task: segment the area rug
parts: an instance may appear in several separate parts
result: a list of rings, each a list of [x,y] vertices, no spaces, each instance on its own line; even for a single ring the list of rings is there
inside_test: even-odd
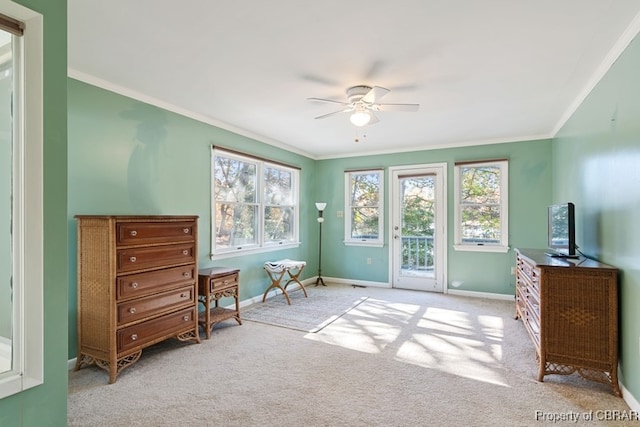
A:
[[[287,290],[292,305],[288,304],[283,294],[272,295],[264,302],[257,302],[246,308],[241,313],[241,319],[278,326],[301,331],[314,333],[319,331],[365,301],[368,297],[362,296],[362,292],[352,292],[349,286],[339,285],[330,285],[322,287],[306,286],[308,296],[306,299],[301,289]]]

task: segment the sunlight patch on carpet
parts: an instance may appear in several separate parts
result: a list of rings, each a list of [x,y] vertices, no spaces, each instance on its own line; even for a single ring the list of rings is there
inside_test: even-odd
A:
[[[311,338],[317,341],[361,352],[373,354],[380,353],[390,344],[396,342],[403,329],[420,310],[420,306],[415,304],[391,302],[373,298],[369,298],[359,305],[319,334]]]
[[[502,354],[503,321],[500,317],[482,315],[472,316],[463,312],[430,307],[418,323],[419,331],[401,345],[396,355],[396,360],[405,362],[467,378],[503,386],[507,386],[503,378],[501,362]]]
[[[319,333],[307,338],[365,353],[376,354],[389,350],[394,352],[393,359],[399,362],[406,363],[462,377],[502,386],[508,386],[504,379],[502,363],[502,342],[504,334],[504,324],[500,316],[472,315],[464,311],[408,303],[392,302],[373,298],[369,298]],[[406,336],[401,335],[408,325],[415,325],[414,333]]]

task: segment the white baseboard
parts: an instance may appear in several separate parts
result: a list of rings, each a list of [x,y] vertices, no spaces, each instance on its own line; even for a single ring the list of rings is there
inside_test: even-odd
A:
[[[370,287],[387,288],[391,288],[390,283],[386,282],[377,282],[357,280],[329,277],[323,277],[324,281],[334,283],[351,285],[355,286]],[[314,283],[316,278],[311,281]]]
[[[624,400],[629,406],[633,411],[640,414],[640,404],[632,394],[620,383],[619,384],[622,394],[622,396]]]
[[[509,301],[515,301],[515,295],[504,294],[481,292],[463,290],[449,289],[448,288],[447,293],[451,295],[455,295],[472,297],[481,298],[502,300]]]
[[[451,289],[448,289],[445,289],[444,293],[454,295],[482,298],[503,300],[510,301],[515,301],[515,295],[481,292]],[[324,279],[329,282],[334,283],[368,287],[386,288],[391,289],[392,285],[387,282],[378,282],[355,280],[341,278],[325,277]],[[310,281],[315,283],[315,277]],[[306,287],[308,283],[304,283]]]

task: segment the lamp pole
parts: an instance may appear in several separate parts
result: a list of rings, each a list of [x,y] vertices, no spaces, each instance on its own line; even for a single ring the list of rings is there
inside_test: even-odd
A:
[[[319,242],[318,265],[318,275],[315,283],[315,287],[322,283],[322,286],[326,286],[321,275],[321,269],[322,247],[322,224],[324,221],[323,215],[323,211],[326,207],[326,203],[315,203],[319,213],[317,220],[319,224]]]

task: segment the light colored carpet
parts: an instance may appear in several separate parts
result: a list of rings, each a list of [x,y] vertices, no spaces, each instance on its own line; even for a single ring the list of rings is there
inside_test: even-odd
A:
[[[630,409],[623,399],[614,396],[608,387],[573,376],[549,376],[541,383],[536,381],[536,364],[533,346],[521,322],[513,319],[514,303],[421,292],[371,288],[350,290],[366,300],[318,332],[310,333],[254,322],[243,322],[242,326],[231,320],[215,327],[211,339],[196,345],[170,340],[145,350],[136,364],[122,372],[115,384],[107,385],[107,373],[92,366],[69,374],[68,419],[70,426],[461,426],[543,426],[547,425],[632,426],[639,422],[584,421],[584,415],[615,411],[628,414]],[[548,416],[578,415],[578,422],[551,422]],[[329,285],[327,289],[344,290],[344,286]]]
[[[312,285],[305,287],[308,297],[306,297],[301,289],[295,287],[293,291],[287,290],[292,305],[287,304],[285,296],[281,294],[272,296],[264,302],[258,302],[243,310],[241,314],[242,319],[314,333],[319,331],[367,299],[361,292],[353,291],[348,286],[318,287]]]

